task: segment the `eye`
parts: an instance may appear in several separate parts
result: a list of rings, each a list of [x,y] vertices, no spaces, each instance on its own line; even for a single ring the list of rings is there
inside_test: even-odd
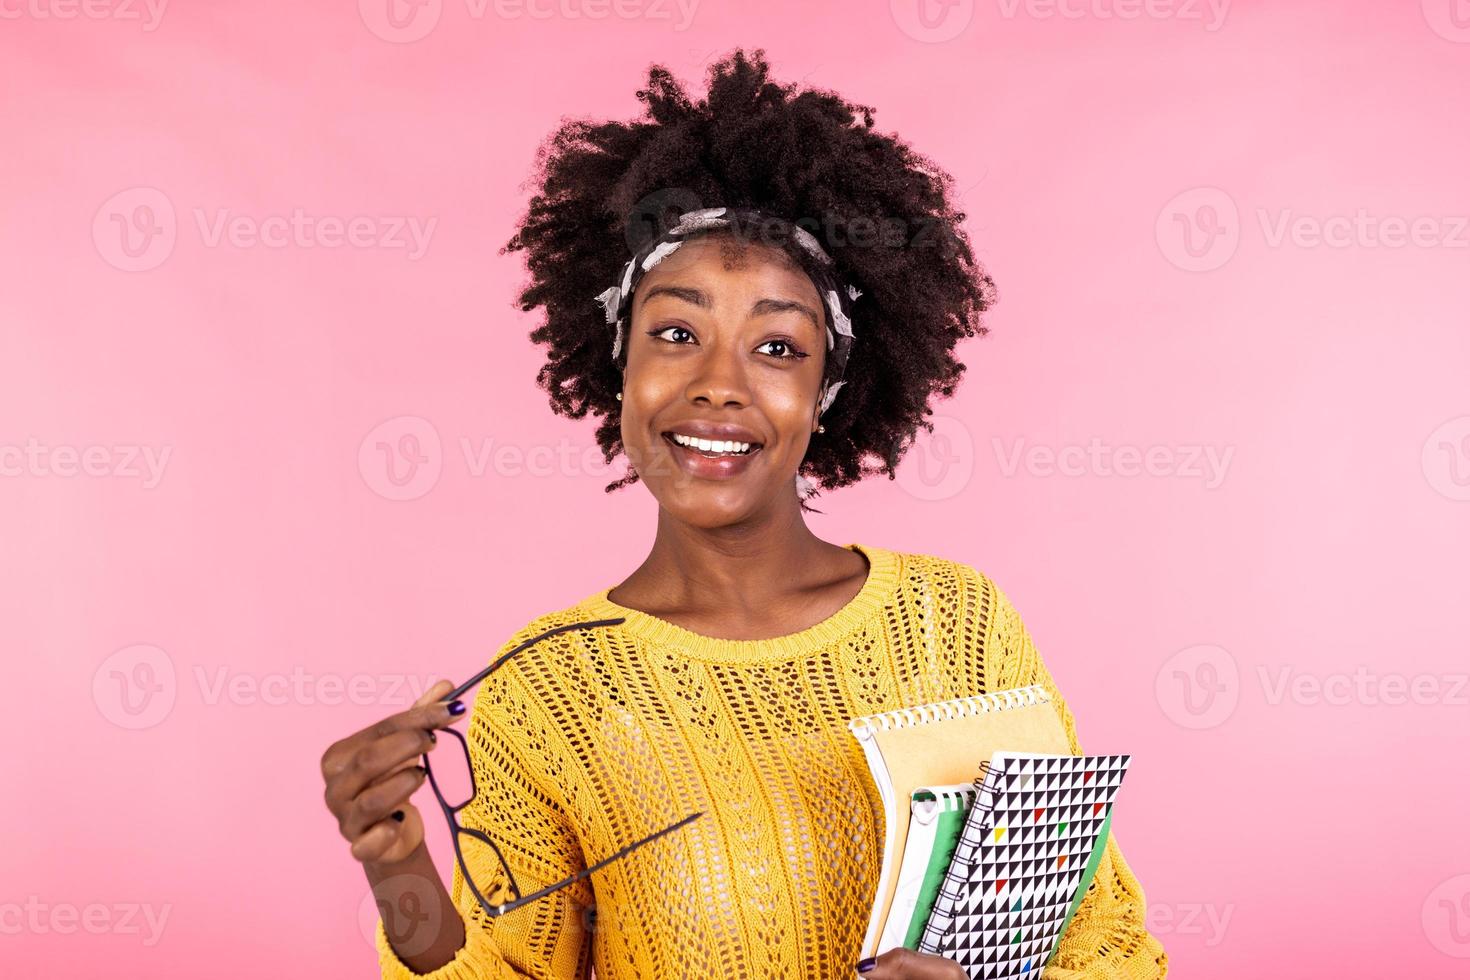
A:
[[[650,336],[656,337],[675,344],[687,344],[694,341],[694,336],[688,328],[680,325],[672,325],[667,327],[657,328],[649,332]]]
[[[774,339],[765,342],[756,348],[757,352],[766,353],[779,359],[789,359],[804,358],[808,355],[796,348],[791,341],[784,339]]]

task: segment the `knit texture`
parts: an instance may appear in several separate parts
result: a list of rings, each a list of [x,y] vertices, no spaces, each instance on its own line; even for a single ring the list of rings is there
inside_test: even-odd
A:
[[[749,641],[708,638],[608,600],[608,589],[525,626],[501,651],[556,625],[625,616],[619,626],[574,630],[543,641],[520,654],[480,686],[467,729],[479,793],[460,819],[496,840],[526,894],[698,810],[706,815],[579,883],[498,918],[486,917],[454,866],[451,894],[464,919],[468,939],[453,961],[430,974],[414,974],[396,957],[379,922],[377,941],[384,980],[424,976],[439,980],[527,977],[584,978],[595,965],[597,978],[846,978],[852,976],[876,889],[881,853],[881,804],[860,747],[845,726],[851,717],[1033,684],[1047,687],[1077,755],[1076,725],[1011,602],[987,576],[962,563],[850,544],[869,560],[869,575],[859,594],[828,620],[786,637]],[[1144,926],[1145,895],[1112,838],[1089,891],[1042,980],[1161,979],[1168,957]],[[495,862],[471,855],[471,875],[493,902],[504,877]]]

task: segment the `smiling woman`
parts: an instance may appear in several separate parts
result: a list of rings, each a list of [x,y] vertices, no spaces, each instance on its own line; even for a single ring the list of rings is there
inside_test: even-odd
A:
[[[981,316],[994,300],[994,283],[974,259],[947,173],[895,136],[874,129],[873,110],[831,93],[776,84],[762,55],[738,52],[711,68],[708,96],[695,103],[664,68],[654,67],[640,96],[650,119],[631,123],[568,121],[549,139],[540,162],[541,188],[504,252],[525,251],[532,280],[519,296],[523,310],[543,309],[546,319],[530,336],[549,351],[539,377],[555,411],[572,417],[601,416],[597,437],[609,463],[625,451],[618,393],[623,390],[622,326],[598,315],[591,293],[611,283],[623,305],[631,301],[631,280],[664,268],[658,245],[684,217],[722,208],[756,210],[760,218],[694,228],[690,237],[720,233],[738,247],[723,254],[726,264],[754,269],[785,262],[793,279],[781,293],[751,299],[803,303],[814,318],[827,314],[830,328],[855,334],[847,363],[835,364],[840,348],[803,348],[824,381],[840,366],[845,384],[798,464],[813,488],[834,489],[874,474],[891,475],[919,429],[928,428],[931,398],[952,395],[965,368],[953,355],[961,338],[987,333]],[[613,488],[638,480],[640,459],[629,453],[634,469]],[[834,291],[842,320],[833,316],[827,291]],[[694,288],[662,274],[661,286]],[[643,270],[640,258],[652,256],[652,271]]]
[[[659,504],[650,552],[620,583],[532,621],[471,682],[433,687],[416,707],[333,744],[322,759],[328,802],[383,907],[412,911],[383,917],[377,932],[383,976],[467,980],[486,977],[760,977],[962,978],[955,961],[902,949],[858,961],[882,856],[879,794],[847,722],[857,716],[1035,683],[1047,687],[1075,754],[1081,751],[1072,717],[1007,597],[985,574],[959,561],[819,539],[805,523],[805,497],[892,470],[928,417],[932,398],[951,393],[963,371],[954,345],[977,332],[993,286],[974,262],[943,173],[893,136],[875,132],[870,109],[770,81],[764,57],[738,52],[712,69],[708,98],[695,104],[661,68],[650,72],[647,122],[564,124],[541,157],[540,190],[506,250],[525,252],[532,278],[520,301],[546,317],[530,336],[549,351],[539,378],[558,413],[601,416],[596,438],[609,461],[625,454],[629,472],[609,489],[641,481]],[[1044,979],[1162,978],[1168,959],[1144,926],[1143,893],[1113,839]],[[432,783],[457,842],[452,889],[446,889],[424,846],[422,817],[409,800],[426,778],[416,756],[436,750],[431,771],[468,770],[451,798]],[[467,716],[468,732],[435,740],[431,733]],[[472,713],[456,698],[478,684]]]

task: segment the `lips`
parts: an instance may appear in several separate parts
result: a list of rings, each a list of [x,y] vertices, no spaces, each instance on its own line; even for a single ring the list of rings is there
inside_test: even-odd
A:
[[[696,449],[673,441],[673,432],[664,432],[662,438],[679,469],[696,479],[720,480],[733,478],[750,469],[751,461],[760,455],[763,445],[748,439],[722,439],[733,442],[750,442],[750,451],[746,453],[728,453],[717,455],[707,455]],[[685,435],[684,429],[679,429],[679,435]]]
[[[760,443],[761,439],[758,433],[738,424],[694,419],[678,422],[670,426],[663,434],[676,434],[710,440],[733,441],[751,443]]]

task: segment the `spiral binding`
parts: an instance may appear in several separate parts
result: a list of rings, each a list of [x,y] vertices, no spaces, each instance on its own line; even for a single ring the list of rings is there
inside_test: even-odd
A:
[[[962,900],[977,862],[976,855],[983,839],[993,830],[995,818],[994,813],[1002,772],[1000,768],[986,762],[981,776],[975,780],[976,796],[950,865],[943,878],[929,919],[918,943],[918,951],[939,954],[956,918],[956,905]],[[973,833],[970,826],[972,822],[977,825]]]
[[[1050,702],[1049,697],[1042,685],[1033,685],[959,699],[903,708],[855,719],[849,722],[849,729],[860,737],[874,732],[901,729],[945,720],[972,716],[981,713]]]

